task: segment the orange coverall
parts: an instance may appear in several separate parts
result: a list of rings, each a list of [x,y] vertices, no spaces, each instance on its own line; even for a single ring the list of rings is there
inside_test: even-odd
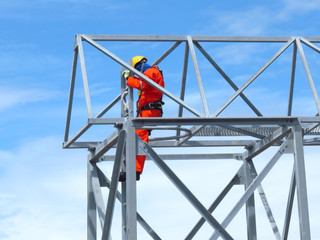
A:
[[[146,83],[140,78],[132,77],[128,77],[127,81],[127,85],[136,89],[140,90],[140,96],[137,103],[137,107],[140,111],[142,107],[148,104],[159,100],[162,98],[163,94],[159,91],[147,83]],[[153,66],[145,71],[143,74],[161,86],[164,87],[163,77],[157,66]],[[161,117],[162,115],[161,110],[143,110],[139,113],[138,117]],[[146,155],[136,155],[136,171],[142,173],[145,161]],[[136,129],[136,133],[144,142],[148,142],[149,131],[144,129]]]

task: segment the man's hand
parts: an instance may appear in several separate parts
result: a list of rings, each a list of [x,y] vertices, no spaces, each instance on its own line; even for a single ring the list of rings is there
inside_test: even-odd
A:
[[[130,71],[128,70],[124,70],[126,71],[122,71],[122,76],[125,78],[123,79],[127,79],[129,77]]]

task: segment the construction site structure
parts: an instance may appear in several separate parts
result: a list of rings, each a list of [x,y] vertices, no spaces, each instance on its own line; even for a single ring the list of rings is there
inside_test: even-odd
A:
[[[122,239],[137,240],[138,236],[137,224],[141,225],[151,239],[168,239],[168,236],[162,236],[137,212],[136,155],[144,155],[156,165],[190,203],[199,214],[199,218],[192,229],[188,230],[180,239],[193,239],[205,223],[211,227],[210,239],[236,239],[227,227],[240,211],[244,208],[246,229],[240,229],[249,240],[259,239],[256,214],[256,192],[261,199],[275,239],[288,239],[290,223],[293,217],[294,201],[297,205],[297,214],[299,225],[300,239],[310,240],[311,236],[304,152],[304,146],[320,146],[320,116],[320,102],[303,46],[307,46],[309,50],[320,53],[320,49],[316,44],[320,42],[320,37],[241,36],[127,35],[98,35],[83,34],[76,35],[63,149],[88,149],[87,208],[87,240],[111,239],[112,224],[115,214],[116,200],[121,203]],[[169,166],[166,161],[183,160],[205,160],[209,161],[220,160],[233,161],[241,166],[209,206],[205,206]],[[234,44],[243,44],[247,47],[253,44],[261,44],[278,48],[262,66],[258,66],[256,70],[239,88],[214,57],[217,52],[210,44]],[[289,79],[278,79],[278,87],[282,89],[284,80],[288,83],[285,114],[278,116],[266,116],[254,103],[246,89],[261,78],[263,72],[270,68],[275,61],[286,52],[286,61],[290,63]],[[162,65],[177,49],[182,47],[182,71],[176,70],[180,80],[178,94],[173,94],[164,69],[166,87],[163,88],[134,68],[128,59],[134,56],[126,55],[126,60],[122,59],[103,44],[112,43],[133,48],[136,55],[141,55],[148,51],[147,57],[157,59],[152,65]],[[118,79],[111,83],[120,91],[114,94],[113,100],[102,109],[98,114],[94,116],[89,87],[89,80],[84,54],[84,44],[99,52],[118,68],[111,67],[109,71],[116,71]],[[167,105],[176,106],[176,116],[164,116],[160,118],[135,118],[134,90],[126,84],[119,71],[126,69],[164,94]],[[292,155],[292,165],[281,171],[290,172],[290,185],[287,191],[283,228],[279,229],[261,182],[266,178],[283,155]],[[292,116],[294,104],[294,88],[298,82],[296,78],[296,63],[299,55],[308,85],[310,95],[313,102],[314,112],[306,116]],[[229,94],[221,106],[213,110],[215,103],[209,102],[206,93],[207,89],[204,84],[204,76],[201,72],[204,60],[230,88]],[[76,77],[78,60],[79,60],[87,114],[84,125],[70,137]],[[242,184],[243,190],[235,205],[229,209],[223,221],[218,221],[214,212],[233,188]],[[114,128],[105,139],[85,141],[80,140],[92,127],[108,126]],[[191,81],[187,73],[189,69],[189,59],[191,57],[195,82],[199,90],[193,90],[193,94],[201,101],[202,110],[195,103],[188,101],[187,83]],[[255,158],[271,148],[275,150],[261,171],[256,170]],[[237,100],[253,114],[234,112],[221,116]],[[166,50],[155,56],[160,51],[142,50],[140,43],[155,43],[153,49],[163,43],[170,44]],[[143,142],[135,133],[136,128],[153,130],[149,143]],[[200,152],[199,148],[222,149],[243,148],[241,153],[219,152],[206,153]],[[112,162],[112,172],[109,177],[98,165],[105,161]],[[118,182],[120,171],[126,171],[127,178],[126,182]],[[109,116],[110,110],[116,107],[120,108],[118,116]],[[176,149],[176,153],[157,153],[159,149]],[[108,195],[105,203],[102,189],[108,189]],[[293,50],[289,58],[287,53],[289,47]],[[180,151],[186,148],[191,151]],[[101,227],[98,232],[98,221]],[[116,47],[111,48],[116,51]]]

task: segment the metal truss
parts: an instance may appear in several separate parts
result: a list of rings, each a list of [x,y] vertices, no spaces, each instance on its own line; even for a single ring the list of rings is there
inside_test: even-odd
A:
[[[320,42],[320,37],[243,37],[221,36],[183,36],[149,35],[76,35],[65,134],[63,148],[85,148],[89,150],[88,161],[88,185],[87,240],[110,239],[115,206],[117,199],[122,205],[122,239],[136,240],[138,236],[137,225],[139,223],[152,239],[166,239],[166,236],[160,236],[137,211],[137,196],[135,174],[135,155],[145,155],[154,163],[199,213],[201,217],[192,229],[180,238],[193,239],[205,222],[213,229],[210,239],[234,239],[227,228],[230,223],[244,206],[246,213],[247,235],[248,240],[258,239],[256,214],[255,193],[260,197],[275,239],[287,239],[291,220],[295,194],[297,199],[300,234],[300,239],[307,240],[311,239],[304,153],[304,145],[319,145],[319,119],[320,102],[302,46],[302,43],[320,54],[320,48],[314,44]],[[83,40],[94,47],[118,64],[123,69],[127,69],[161,92],[167,97],[176,103],[179,110],[177,117],[149,118],[134,118],[133,89],[125,86],[125,79],[121,79],[120,93],[98,114],[93,117],[83,46]],[[101,41],[108,42],[126,41],[133,42],[173,42],[172,46],[160,56],[152,65],[156,65],[165,60],[180,44],[185,44],[184,60],[179,97],[157,84],[100,44]],[[209,207],[204,206],[169,166],[165,161],[174,160],[195,160],[199,159],[218,160],[229,159],[243,163],[231,180],[217,196]],[[245,89],[291,45],[293,49],[287,115],[276,117],[265,117],[244,93]],[[239,88],[200,44],[209,42],[268,43],[283,43],[282,47]],[[288,169],[292,174],[282,231],[278,227],[261,183],[284,154],[292,154],[293,167]],[[200,52],[234,90],[223,104],[212,113],[210,113],[196,54],[196,48]],[[317,110],[315,115],[307,117],[291,117],[297,53],[299,52]],[[74,90],[78,60],[79,58],[88,117],[86,124],[71,137],[69,137]],[[189,54],[192,60],[202,105],[203,112],[184,102]],[[244,191],[224,220],[219,222],[215,217],[214,212],[235,185],[243,185]],[[255,113],[256,117],[218,117],[238,96]],[[82,141],[78,140],[92,127],[102,125],[114,126],[114,131],[102,141]],[[152,138],[149,143],[142,142],[135,133],[135,129],[152,129],[156,131],[170,130],[176,134],[170,136],[160,136]],[[196,150],[201,147],[215,148],[226,147],[243,147],[243,153],[219,153],[203,154]],[[272,148],[277,150],[260,172],[257,171],[254,162],[255,158],[265,151]],[[195,153],[189,154],[157,154],[156,148],[187,148],[193,148]],[[98,166],[103,161],[113,162],[112,176],[106,176]],[[120,117],[104,117],[107,112],[119,102],[121,103]],[[121,169],[126,171],[127,181],[119,184],[118,180]],[[102,188],[109,188],[106,205],[103,198]],[[188,110],[194,117],[183,116],[183,109]],[[99,219],[102,235],[98,236],[97,219]],[[218,139],[223,136],[229,136],[232,140]],[[111,149],[115,149],[115,154],[108,154]]]

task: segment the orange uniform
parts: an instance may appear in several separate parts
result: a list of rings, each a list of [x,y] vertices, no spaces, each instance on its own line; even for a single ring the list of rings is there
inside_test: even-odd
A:
[[[127,85],[134,88],[139,90],[140,94],[139,98],[137,102],[137,107],[140,111],[138,117],[162,117],[162,111],[157,109],[147,110],[141,110],[142,107],[151,103],[161,100],[163,95],[162,93],[147,83],[146,83],[140,78],[132,77],[128,77],[127,81]],[[153,66],[145,71],[143,74],[164,88],[164,83],[162,74],[159,70],[157,66]],[[146,155],[136,155],[136,171],[142,173],[145,161]],[[136,129],[137,134],[144,142],[148,142],[149,131],[144,129]]]

